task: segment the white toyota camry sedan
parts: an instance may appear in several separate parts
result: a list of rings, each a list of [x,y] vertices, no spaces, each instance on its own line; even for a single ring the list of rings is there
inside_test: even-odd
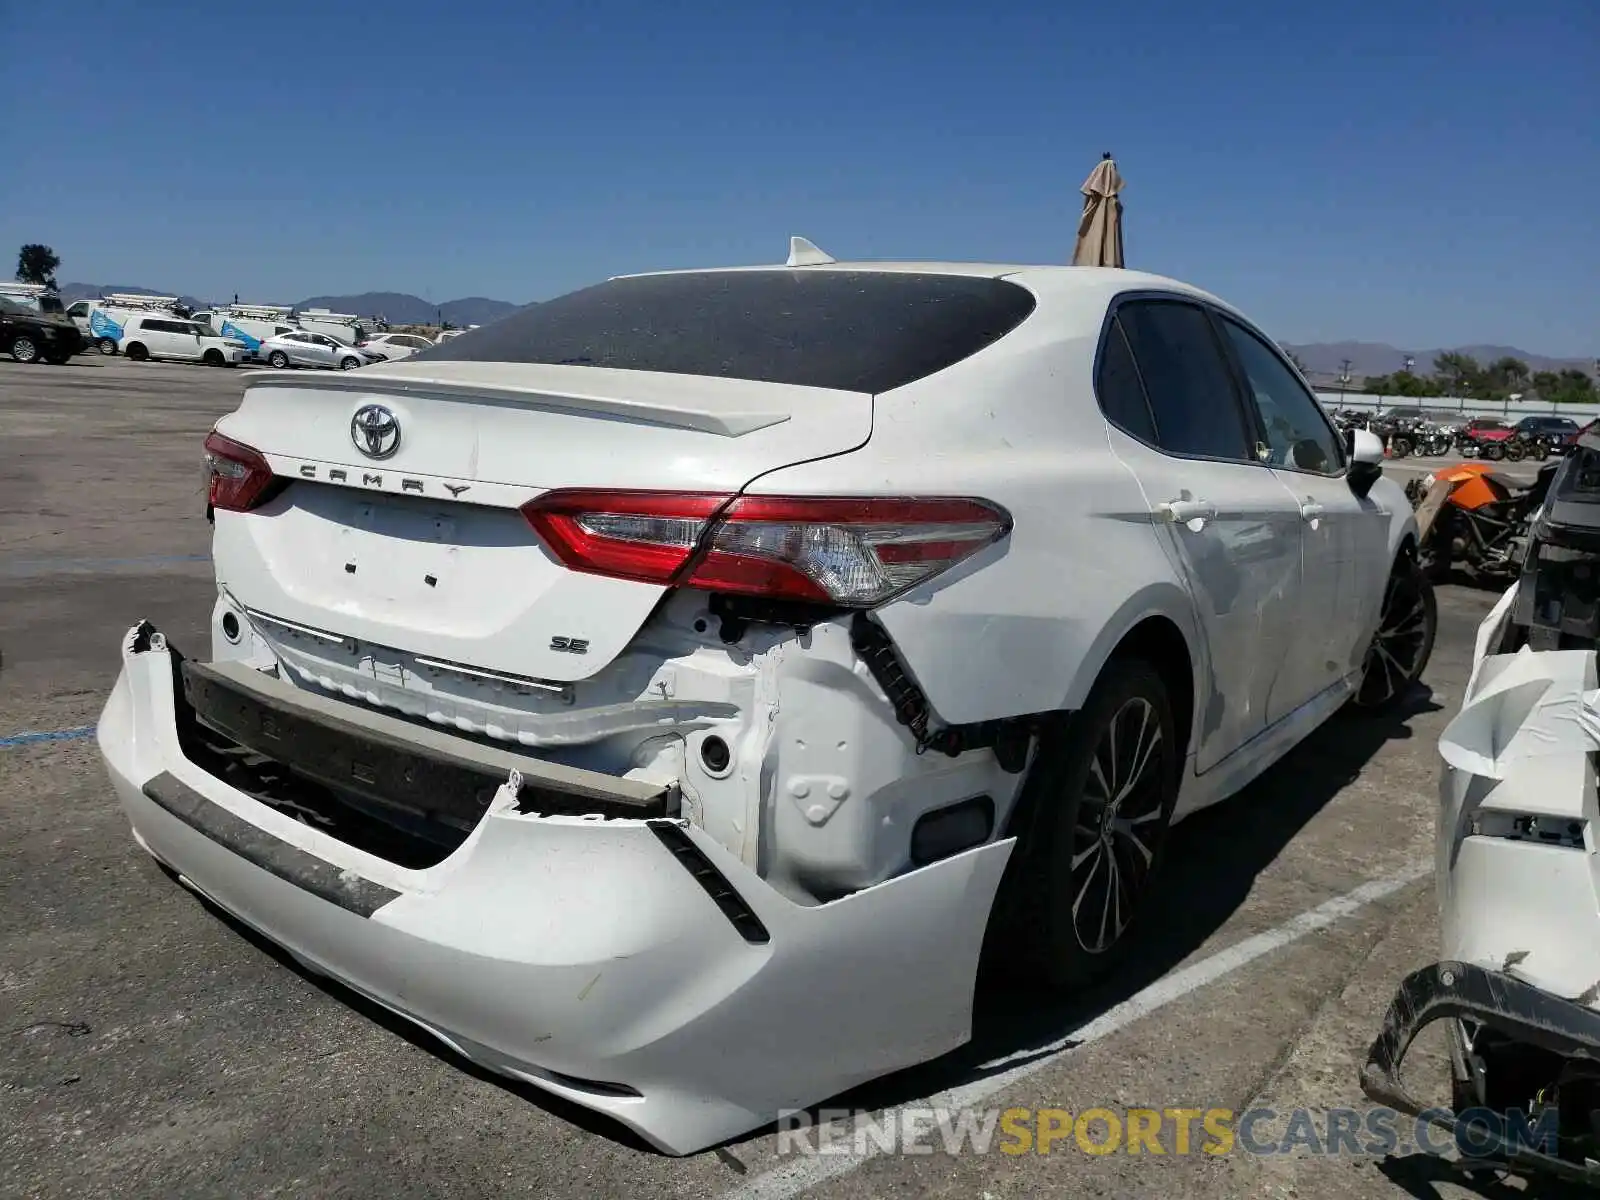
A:
[[[408,357],[349,373],[257,375],[207,440],[217,591],[210,644],[187,656],[144,621],[128,633],[98,741],[138,842],[192,887],[305,962],[416,1023],[471,1060],[615,1117],[670,1153],[694,1151],[966,1042],[981,951],[1070,989],[1113,967],[1143,926],[1163,919],[1144,902],[1172,822],[1241,788],[1343,706],[1401,702],[1430,655],[1436,610],[1414,561],[1415,523],[1370,434],[1341,439],[1275,343],[1224,301],[1173,280],[1118,269],[835,261],[802,243],[790,265],[616,277]]]

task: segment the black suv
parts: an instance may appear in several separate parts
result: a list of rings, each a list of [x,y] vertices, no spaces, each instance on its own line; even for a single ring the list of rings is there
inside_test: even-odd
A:
[[[1569,418],[1556,416],[1527,416],[1516,423],[1514,436],[1531,446],[1537,444],[1543,446],[1546,453],[1563,454],[1579,430],[1578,423]],[[1542,458],[1546,455],[1536,453],[1536,457]]]
[[[18,363],[45,362],[63,364],[74,354],[84,349],[86,342],[81,332],[73,322],[63,314],[39,312],[0,295],[0,352],[8,353]]]

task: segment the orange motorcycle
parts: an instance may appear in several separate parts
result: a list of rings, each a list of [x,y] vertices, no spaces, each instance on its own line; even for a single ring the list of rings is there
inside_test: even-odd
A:
[[[1493,464],[1480,461],[1456,464],[1409,483],[1405,491],[1415,507],[1419,531],[1419,564],[1431,578],[1441,579],[1457,568],[1480,580],[1503,582],[1518,575],[1527,544],[1529,520],[1542,504],[1559,463],[1553,462],[1541,467],[1533,484],[1522,484],[1496,471]]]

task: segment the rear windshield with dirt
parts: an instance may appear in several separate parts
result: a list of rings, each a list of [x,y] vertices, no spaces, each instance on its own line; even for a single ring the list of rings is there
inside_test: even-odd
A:
[[[777,269],[733,272],[698,272],[617,279],[525,308],[498,322],[466,333],[412,357],[411,361],[511,362],[585,366],[709,376],[875,393],[886,391],[940,371],[1005,336],[1031,313],[1036,303],[1030,291],[1001,279],[935,274]]]

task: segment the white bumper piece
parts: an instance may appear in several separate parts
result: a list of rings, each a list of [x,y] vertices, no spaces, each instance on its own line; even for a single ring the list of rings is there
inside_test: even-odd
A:
[[[709,837],[685,822],[538,816],[521,811],[505,787],[465,842],[435,867],[415,871],[367,854],[233,788],[186,758],[176,735],[174,657],[158,634],[141,643],[134,631],[124,643],[122,672],[103,713],[97,736],[112,782],[140,843],[202,894],[300,959],[422,1027],[470,1060],[612,1116],[669,1154],[693,1152],[771,1122],[782,1109],[815,1104],[866,1080],[937,1056],[968,1041],[975,976],[987,919],[1013,842],[985,845],[823,905],[805,907],[786,899]],[[711,890],[653,824],[689,841],[765,927],[767,941],[753,941],[725,916]]]
[[[1575,650],[1490,654],[1510,613],[1513,588],[1486,619],[1479,633],[1473,672],[1462,707],[1440,738],[1444,761],[1437,857],[1443,959],[1475,964],[1518,978],[1554,995],[1600,1009],[1600,869],[1597,841],[1595,750],[1600,749],[1600,707],[1593,653]]]

